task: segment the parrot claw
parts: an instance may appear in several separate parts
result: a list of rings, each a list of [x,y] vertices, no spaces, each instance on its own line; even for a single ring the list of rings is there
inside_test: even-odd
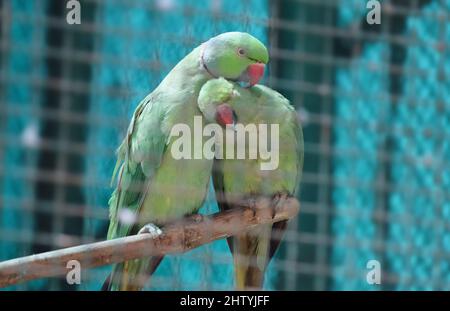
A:
[[[289,194],[285,192],[279,192],[275,194],[274,194],[272,198],[272,218],[274,218],[276,214],[284,205],[289,196]]]
[[[150,234],[154,237],[156,237],[162,234],[162,230],[158,227],[155,225],[151,223],[144,225],[138,232],[138,234]]]
[[[257,216],[256,215],[257,209],[258,208],[257,205],[257,200],[253,197],[252,197],[248,199],[248,206],[253,212],[253,217]]]
[[[199,214],[195,214],[197,215],[193,215],[192,218],[195,223],[199,223],[203,221],[204,218],[203,215]]]

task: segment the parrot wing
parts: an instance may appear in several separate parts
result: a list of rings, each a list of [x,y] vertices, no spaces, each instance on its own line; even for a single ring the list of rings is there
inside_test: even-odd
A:
[[[161,129],[161,115],[158,110],[158,106],[154,97],[150,95],[139,104],[134,113],[126,136],[124,140],[118,149],[118,158],[114,172],[113,177],[118,173],[117,182],[117,186],[109,202],[110,210],[110,226],[108,232],[108,239],[126,236],[130,233],[134,223],[130,221],[120,221],[122,209],[127,209],[129,214],[131,211],[131,219],[137,219],[143,197],[145,196],[146,188],[155,170],[160,166],[162,157],[166,149],[166,144],[168,135]]]
[[[288,102],[288,107],[291,111],[290,116],[285,124],[290,128],[292,134],[295,138],[296,148],[295,147],[296,157],[297,161],[296,162],[297,172],[295,186],[294,190],[293,195],[297,195],[299,191],[304,159],[304,146],[303,133],[300,121],[299,121],[297,113],[293,107]],[[279,221],[281,222],[274,223],[272,227],[272,232],[268,255],[268,262],[273,257],[281,242],[284,233],[287,227],[287,221]]]
[[[134,113],[126,137],[118,149],[118,158],[112,179],[117,175],[117,186],[109,202],[110,210],[110,224],[107,237],[111,239],[126,236],[134,229],[140,212],[142,200],[145,198],[146,190],[156,169],[160,166],[162,157],[166,149],[167,134],[161,129],[161,114],[155,98],[151,94],[140,103]],[[135,279],[140,276],[149,275],[154,271],[163,257],[153,257],[148,259],[135,260],[119,263],[114,266],[113,271],[103,285],[103,289],[117,289],[136,290],[140,288]],[[127,211],[128,216],[120,214]]]

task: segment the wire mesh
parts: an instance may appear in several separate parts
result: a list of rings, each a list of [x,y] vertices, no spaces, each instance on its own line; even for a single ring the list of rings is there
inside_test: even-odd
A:
[[[71,25],[66,22],[67,1],[2,1],[0,6],[0,261],[46,251],[105,239],[108,225],[107,203],[112,191],[110,179],[116,158],[115,150],[124,136],[134,108],[161,80],[177,62],[200,43],[221,32],[237,30],[249,32],[268,45],[271,57],[264,83],[285,95],[295,107],[303,124],[305,144],[305,161],[300,192],[301,213],[290,222],[282,243],[267,272],[265,288],[287,290],[333,290],[450,289],[450,268],[448,262],[450,247],[449,153],[450,105],[448,101],[450,65],[450,0],[381,1],[381,25],[368,25],[366,0],[257,0],[233,1],[141,0],[81,1],[81,25]],[[146,289],[233,289],[232,259],[225,241],[218,241],[182,255],[166,256]],[[112,268],[108,266],[82,272],[82,285],[70,286],[64,278],[43,279],[13,286],[6,289],[97,290]],[[382,269],[382,284],[369,284],[366,279],[369,260],[378,260]],[[212,185],[201,212],[210,213],[217,211]]]

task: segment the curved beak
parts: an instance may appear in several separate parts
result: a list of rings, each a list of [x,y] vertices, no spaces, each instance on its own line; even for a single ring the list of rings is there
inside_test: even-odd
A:
[[[237,117],[235,112],[231,107],[230,105],[226,104],[222,104],[216,107],[216,119],[217,123],[224,127],[228,127],[228,126],[234,129],[237,121]]]
[[[257,63],[250,64],[247,68],[238,79],[239,82],[241,82],[240,85],[247,88],[255,85],[260,81],[264,74],[265,70],[265,64],[260,62],[255,62]]]
[[[250,85],[252,86],[258,83],[263,76],[264,74],[265,68],[265,64],[258,62],[259,63],[252,64],[248,66],[247,70],[250,80]]]

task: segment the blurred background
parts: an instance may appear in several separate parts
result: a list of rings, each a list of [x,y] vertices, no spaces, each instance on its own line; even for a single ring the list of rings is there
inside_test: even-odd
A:
[[[105,239],[108,222],[107,202],[112,191],[108,184],[115,162],[115,149],[123,137],[134,108],[145,95],[150,92],[177,62],[200,43],[221,32],[237,30],[248,32],[262,40],[270,49],[271,61],[264,82],[290,99],[303,123],[305,142],[305,163],[300,198],[302,206],[299,217],[292,220],[282,245],[269,267],[265,288],[281,290],[450,290],[450,0],[381,0],[381,25],[368,25],[366,0],[212,0],[198,1],[176,0],[81,0],[81,24],[68,25],[66,0],[0,0],[0,261],[31,254]],[[147,289],[224,290],[233,289],[232,260],[225,241],[218,241],[185,254],[166,257]],[[98,290],[111,268],[107,267],[82,271],[82,285],[68,285],[64,278],[42,279],[5,288],[9,290]],[[371,285],[366,282],[367,264],[371,260],[379,260],[382,270],[381,285]],[[201,212],[212,213],[218,210],[211,192]]]

